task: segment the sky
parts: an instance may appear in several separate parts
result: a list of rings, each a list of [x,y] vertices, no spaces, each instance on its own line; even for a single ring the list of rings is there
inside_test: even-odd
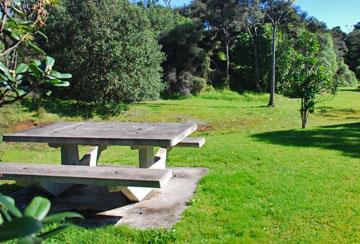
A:
[[[360,0],[296,0],[295,5],[300,6],[302,10],[307,12],[310,16],[314,16],[319,20],[325,22],[329,28],[340,26],[344,32],[349,32],[352,30],[352,26],[359,22],[360,22]],[[172,0],[172,6],[181,6],[188,3],[192,0]]]

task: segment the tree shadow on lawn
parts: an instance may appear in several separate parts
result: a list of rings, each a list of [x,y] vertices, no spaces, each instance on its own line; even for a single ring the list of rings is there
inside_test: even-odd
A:
[[[348,124],[342,124],[319,127],[315,129],[298,130],[276,131],[252,135],[253,138],[270,143],[287,146],[308,147],[317,147],[339,151],[348,157],[360,158],[360,123],[352,123]]]
[[[52,98],[47,99],[43,99],[39,101],[35,102],[30,99],[25,99],[21,101],[21,105],[25,107],[29,112],[37,112],[37,116],[41,116],[41,108],[48,112],[60,115],[60,116],[75,117],[81,117],[85,119],[93,118],[94,107],[86,104],[81,104],[74,101],[69,101]]]
[[[46,99],[42,99],[35,102],[30,99],[25,99],[21,101],[22,106],[24,106],[28,111],[33,112],[37,112],[35,116],[40,118],[41,114],[41,109],[44,109],[46,112],[68,117],[80,117],[84,119],[91,119],[96,115],[103,119],[107,119],[112,116],[119,114],[127,110],[127,104],[119,104],[119,108],[115,110],[110,109],[98,104],[93,103],[79,102],[72,100],[63,100],[55,98],[50,98]]]

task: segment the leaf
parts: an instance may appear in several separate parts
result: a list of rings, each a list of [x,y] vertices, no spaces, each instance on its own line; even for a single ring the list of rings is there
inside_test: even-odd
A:
[[[18,73],[23,73],[27,71],[28,67],[29,66],[23,63],[22,63],[18,65],[17,66],[15,71],[18,75]]]
[[[40,69],[40,68],[34,60],[33,62],[29,64],[29,69],[32,71],[33,75],[34,76],[39,79],[44,75],[44,73],[42,69]]]
[[[21,40],[20,39],[20,36],[17,34],[13,32],[11,28],[4,28],[3,31],[6,35],[10,36],[11,38],[16,40],[17,41]]]
[[[22,89],[16,89],[16,93],[17,92],[19,96],[22,96],[26,94],[27,92],[28,94],[28,92]]]
[[[46,55],[46,53],[39,47],[32,42],[30,42],[30,41],[26,43],[36,52],[41,55]]]
[[[7,76],[11,75],[9,73],[9,71],[6,65],[1,62],[0,63],[0,70]]]
[[[4,81],[4,84],[6,80],[7,82],[8,78],[6,76],[0,73],[0,80]]]
[[[48,42],[48,38],[45,33],[44,33],[40,31],[36,31],[35,33],[39,35],[47,42]]]
[[[48,80],[47,82],[52,85],[56,87],[69,87],[70,85],[71,84],[67,81],[63,81],[56,79],[52,80]]]
[[[59,222],[63,221],[68,218],[83,218],[83,216],[75,212],[61,212],[63,213],[59,213],[48,216],[44,218],[43,222],[46,223]]]
[[[50,76],[55,77],[57,79],[68,79],[72,78],[72,75],[69,73],[61,73],[57,71],[53,70],[52,72],[51,70]]]
[[[220,51],[218,54],[219,59],[222,61],[226,61],[227,60],[226,55],[223,51]]]
[[[23,17],[27,16],[26,15],[24,12],[13,6],[11,6],[11,8],[14,12],[15,13],[18,15],[22,16]]]
[[[15,207],[14,200],[12,198],[5,196],[0,193],[0,204],[4,207],[12,214],[16,217],[21,217],[22,215],[20,211]]]
[[[14,219],[13,221],[5,223],[4,224],[0,226],[0,241],[5,241],[28,236],[34,234],[39,233],[42,227],[42,224],[38,221],[37,220],[27,216],[22,217]]]
[[[46,66],[49,67],[53,67],[54,63],[55,63],[55,59],[49,56],[46,56]]]
[[[27,216],[32,217],[40,221],[46,216],[50,209],[51,204],[49,200],[45,198],[37,196],[38,197],[33,198],[32,200],[26,209],[25,208],[24,215]]]
[[[11,32],[10,37],[17,41],[20,41],[21,38],[20,37],[17,33],[13,32]]]
[[[71,226],[72,225],[63,225],[61,226],[60,226],[52,230],[45,233],[39,235],[40,238],[45,239],[46,239],[52,236],[57,234],[67,228]]]
[[[5,222],[9,222],[13,219],[12,218],[6,209],[1,209],[1,213],[5,221]]]

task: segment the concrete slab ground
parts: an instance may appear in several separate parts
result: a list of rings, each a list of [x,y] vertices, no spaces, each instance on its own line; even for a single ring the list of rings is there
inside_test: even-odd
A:
[[[148,228],[169,228],[179,221],[183,212],[186,208],[194,193],[198,182],[208,171],[208,169],[202,168],[172,168],[174,176],[164,188],[155,190],[141,202],[135,203],[130,202],[121,192],[112,193],[108,192],[106,187],[99,186],[77,185],[71,188],[58,197],[50,197],[52,204],[51,212],[68,211],[76,211],[84,215],[85,219],[75,223],[87,227],[97,227],[110,224],[117,225],[128,225],[132,227],[143,229]],[[44,195],[44,193],[38,192],[33,188],[28,187],[16,190],[11,194],[15,199],[20,208],[25,206],[28,201],[35,195]]]

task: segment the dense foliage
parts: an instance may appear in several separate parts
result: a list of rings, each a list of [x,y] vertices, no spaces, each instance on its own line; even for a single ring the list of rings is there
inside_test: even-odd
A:
[[[151,27],[149,19],[141,8],[124,0],[76,1],[64,0],[61,5],[52,9],[45,32],[50,37],[50,43],[45,46],[46,50],[59,60],[59,66],[74,75],[73,87],[68,93],[71,97],[88,102],[96,102],[105,105],[116,105],[123,102],[133,102],[158,98],[163,86],[161,82],[161,63],[164,58]]]
[[[348,48],[348,51],[346,55],[346,61],[352,71],[356,73],[357,78],[360,79],[360,22],[354,26],[354,30],[346,37],[346,44]]]

